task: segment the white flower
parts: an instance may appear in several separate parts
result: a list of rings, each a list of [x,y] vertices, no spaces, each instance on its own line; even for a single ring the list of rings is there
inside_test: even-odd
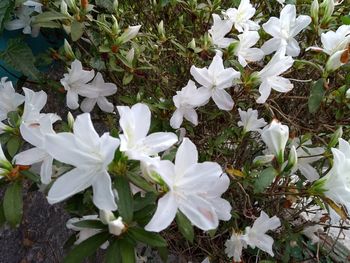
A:
[[[76,240],[74,244],[77,245],[89,238],[101,232],[102,231],[101,229],[87,228],[75,226],[74,224],[80,222],[80,221],[91,220],[100,220],[97,215],[86,215],[88,216],[84,216],[81,218],[72,218],[67,221],[66,226],[69,229],[80,232],[77,235],[78,239]],[[110,243],[107,241],[100,246],[101,249],[106,249]]]
[[[64,78],[60,80],[64,88],[67,92],[66,99],[67,106],[71,109],[77,109],[79,106],[78,99],[79,101],[78,95],[81,95],[85,97],[92,97],[92,98],[96,97],[96,90],[92,86],[87,84],[89,82],[94,78],[94,70],[88,71],[83,70],[81,62],[78,60],[72,61],[71,67],[68,71],[68,74],[64,74]]]
[[[285,125],[282,125],[281,123],[274,119],[271,123],[271,124],[267,126],[262,130],[261,135],[262,139],[267,146],[270,152],[274,154],[276,157],[279,163],[282,164],[284,160],[284,153],[285,147],[289,137],[289,127]]]
[[[224,37],[231,31],[233,24],[232,20],[225,19],[221,19],[219,15],[215,14],[212,15],[213,19],[213,24],[210,30],[208,30],[209,33],[212,39],[213,44],[218,47],[221,48],[226,48],[235,40],[233,39]]]
[[[24,7],[25,6],[33,7],[35,12],[40,13],[42,13],[42,7],[43,5],[40,0],[28,0],[23,3]]]
[[[34,9],[28,6],[23,5],[18,8],[14,11],[16,18],[6,23],[5,24],[5,29],[10,31],[15,30],[22,29],[23,27],[23,33],[26,34],[32,34],[33,38],[39,34],[39,27],[31,27],[31,24],[34,18],[30,16],[33,13]]]
[[[198,90],[195,84],[192,80],[189,80],[187,85],[180,91],[175,92],[178,94],[173,97],[174,104],[177,108],[170,120],[170,126],[176,129],[180,127],[184,118],[191,122],[194,125],[198,125],[198,116],[195,110],[195,108],[203,105],[207,103],[210,97],[210,93],[204,88],[199,88]]]
[[[311,182],[315,181],[315,180],[319,179],[319,175],[317,171],[314,167],[311,166],[311,163],[315,162],[322,158],[320,155],[324,153],[324,149],[321,147],[309,147],[307,146],[312,146],[312,141],[308,140],[301,145],[300,144],[300,138],[297,138],[293,139],[292,144],[296,147],[297,151],[298,161],[298,165],[297,167],[301,173],[303,175]]]
[[[257,30],[261,27],[257,23],[251,20],[250,19],[254,16],[256,9],[251,5],[249,0],[242,0],[239,5],[238,9],[234,8],[230,8],[225,12],[222,13],[227,16],[234,24],[235,28],[240,32],[242,32],[246,30]]]
[[[286,0],[275,0],[282,5],[284,5],[285,1]]]
[[[258,111],[251,108],[250,108],[246,111],[244,111],[239,108],[240,109],[238,109],[241,120],[238,122],[238,126],[243,128],[244,134],[245,132],[254,131],[261,131],[261,128],[265,126],[267,124],[263,118],[258,119]]]
[[[287,79],[278,75],[283,73],[287,70],[293,65],[294,61],[291,56],[284,56],[283,48],[276,53],[265,67],[261,71],[257,73],[257,75],[260,81],[259,92],[262,95],[256,100],[258,104],[259,103],[265,103],[270,94],[272,89],[276,90],[276,91],[285,93],[293,89],[293,84]]]
[[[339,149],[333,148],[331,149],[334,157],[334,162],[332,168],[327,175],[321,178],[314,183],[321,184],[324,191],[324,195],[339,205],[344,205],[347,209],[347,211],[350,211],[350,146],[348,142],[340,138],[339,141]]]
[[[148,231],[153,231],[157,232],[161,231],[170,225],[174,218],[179,209],[192,223],[192,224],[205,231],[214,229],[218,226],[219,220],[229,220],[231,217],[231,208],[230,203],[220,197],[227,189],[229,185],[229,179],[227,175],[223,173],[221,168],[217,163],[211,162],[198,163],[198,153],[196,147],[188,138],[185,137],[177,152],[175,161],[175,165],[171,162],[166,160],[162,161],[155,167],[155,171],[159,174],[170,190],[164,196],[159,199],[157,209],[152,219],[144,228]]]
[[[118,106],[117,109],[120,115],[119,123],[124,133],[120,135],[121,144],[120,147],[120,151],[124,152],[128,157],[129,159],[138,160],[146,160],[171,147],[178,140],[176,135],[174,133],[166,132],[159,132],[147,135],[149,131],[151,122],[151,112],[147,105],[139,103],[134,105],[130,108],[126,106]]]
[[[210,93],[212,98],[216,104],[220,109],[228,111],[233,108],[234,103],[230,94],[225,91],[225,89],[231,87],[234,79],[240,78],[240,73],[236,71],[232,68],[224,68],[222,57],[220,52],[217,52],[212,61],[209,68],[199,68],[192,66],[190,71],[195,80],[204,87],[204,91]]]
[[[74,168],[57,179],[53,184],[48,194],[48,200],[51,204],[59,202],[87,188],[92,185],[93,189],[93,202],[99,209],[112,210],[116,210],[117,208],[111,184],[111,179],[108,173],[108,165],[112,162],[115,152],[119,145],[119,140],[110,136],[108,132],[99,137],[94,128],[88,113],[84,113],[76,118],[73,129],[74,133],[66,133],[50,134],[45,136],[45,150],[58,161],[74,166]]]
[[[109,112],[113,112],[114,108],[113,104],[109,102],[106,98],[106,96],[110,96],[116,93],[117,89],[116,85],[112,83],[105,83],[102,74],[98,72],[95,77],[93,81],[89,84],[93,87],[92,88],[96,90],[96,96],[98,97],[92,98],[91,97],[91,96],[86,98],[82,101],[81,106],[82,111],[87,112],[91,112],[96,103],[102,111]]]
[[[0,121],[7,119],[7,114],[12,111],[17,111],[18,106],[22,104],[24,101],[24,96],[20,94],[16,93],[11,81],[7,81],[7,77],[3,77],[2,79],[1,77],[0,88]]]
[[[108,222],[108,224],[109,232],[114,235],[118,236],[122,233],[125,228],[125,226],[123,222],[121,217],[120,216],[116,219]]]
[[[252,227],[246,227],[245,232],[242,238],[248,245],[254,249],[256,247],[268,253],[272,256],[274,256],[272,249],[273,242],[274,242],[273,238],[266,234],[265,233],[270,230],[274,230],[278,228],[281,224],[280,219],[274,215],[271,219],[264,211],[261,211],[260,217],[256,219]]]
[[[294,37],[311,23],[311,19],[309,16],[303,15],[296,17],[296,10],[295,5],[291,5],[287,4],[282,10],[280,14],[280,18],[272,17],[263,25],[263,29],[269,34],[274,37],[263,44],[261,48],[265,53],[265,54],[269,54],[279,49],[283,46],[286,46],[286,54],[293,57],[298,56],[300,52],[300,48],[298,43]]]
[[[243,237],[241,234],[237,233],[233,233],[229,240],[228,239],[225,243],[225,252],[229,258],[232,258],[233,257],[234,262],[241,262],[242,249],[247,247],[247,246],[246,242],[241,238]]]
[[[129,26],[117,40],[118,41],[122,44],[127,42],[136,37],[141,27],[141,25],[136,25],[138,26]]]
[[[25,98],[24,109],[21,119],[22,123],[29,124],[35,123],[39,120],[41,115],[40,111],[43,109],[46,104],[47,100],[47,94],[43,91],[35,92],[32,90],[27,88],[23,88],[23,90],[25,94]]]
[[[55,134],[52,125],[61,118],[55,114],[42,114],[39,118],[36,123],[22,123],[20,127],[20,131],[22,136],[27,142],[31,144],[36,147],[24,151],[17,154],[14,158],[15,164],[24,165],[30,165],[42,162],[40,171],[41,181],[44,184],[49,184],[51,180],[53,159],[46,151],[44,147],[45,143],[45,134]]]
[[[238,58],[239,63],[244,67],[247,66],[248,62],[260,61],[264,56],[264,52],[261,49],[257,48],[252,48],[258,41],[260,37],[258,32],[254,31],[244,31],[242,34],[238,35],[239,41],[238,45],[235,50],[235,54]]]

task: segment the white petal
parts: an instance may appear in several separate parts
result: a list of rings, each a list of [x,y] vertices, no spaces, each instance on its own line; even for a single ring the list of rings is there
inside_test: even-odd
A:
[[[270,35],[274,37],[279,37],[281,28],[280,20],[278,18],[274,17],[270,17],[270,19],[264,24],[262,26],[265,32],[266,32]]]
[[[109,112],[109,113],[114,111],[114,105],[110,102],[104,97],[100,96],[97,100],[97,103],[100,109],[105,112]]]
[[[211,230],[217,228],[218,224],[218,218],[216,213],[211,204],[207,201],[203,199],[196,195],[187,195],[185,199],[181,200],[179,204],[179,210],[196,226],[201,229],[205,231]]]
[[[35,163],[38,163],[44,160],[47,155],[48,154],[44,151],[40,149],[35,147],[25,151],[18,153],[14,158],[15,163],[19,165],[31,165]]]
[[[281,40],[277,38],[272,38],[265,42],[261,47],[261,49],[264,53],[266,55],[270,54],[277,50],[281,45]]]
[[[77,109],[79,106],[78,99],[79,101],[78,95],[75,91],[69,90],[68,89],[66,96],[66,100],[67,106],[71,109]]]
[[[183,121],[183,114],[178,108],[173,114],[170,120],[170,124],[172,128],[176,129],[180,128],[181,125]]]
[[[83,112],[91,112],[93,109],[97,101],[97,99],[85,98],[82,102],[80,106],[80,107]]]
[[[163,230],[169,226],[175,217],[177,210],[177,206],[175,198],[171,192],[169,192],[164,196],[159,199],[157,209],[150,222],[145,226],[145,230],[155,232],[159,232]]]
[[[95,130],[92,123],[90,114],[89,113],[85,113],[78,116],[77,117],[74,123],[73,130],[74,131],[74,135],[79,138],[82,142],[86,144],[90,143],[93,144],[98,142],[99,140],[99,136]]]
[[[209,88],[211,88],[213,83],[212,84],[212,80],[210,77],[208,73],[208,69],[206,68],[198,68],[194,66],[192,66],[190,70],[191,75],[192,75],[197,82],[203,86]]]
[[[259,87],[259,93],[262,95],[255,101],[258,103],[265,103],[271,92],[271,87],[267,81],[265,81],[261,83]]]
[[[41,166],[40,177],[41,175],[41,181],[42,183],[47,185],[48,184],[51,182],[52,171],[52,167],[53,159],[51,156],[47,156],[44,160]]]
[[[97,175],[92,185],[93,189],[93,201],[96,206],[97,207],[101,210],[108,210],[112,211],[117,209],[117,206],[115,202],[115,198],[112,190],[111,179],[107,171],[105,171]]]
[[[164,151],[169,148],[178,141],[177,135],[173,133],[169,132],[158,132],[148,135],[144,140],[144,144],[149,150],[150,148],[150,154],[153,155]]]
[[[94,179],[95,173],[94,171],[86,171],[76,168],[58,178],[53,184],[49,191],[47,199],[50,204],[53,204],[62,201],[71,196],[89,187],[92,183]]]
[[[303,175],[311,182],[315,181],[315,180],[319,179],[319,175],[316,169],[309,164],[305,163],[300,164],[299,162],[298,167],[299,169],[302,175]]]
[[[175,171],[177,175],[183,175],[188,168],[197,163],[198,159],[198,153],[196,147],[191,141],[190,139],[184,137],[183,141],[179,147],[176,154],[175,163]]]
[[[187,109],[185,112],[185,113],[184,117],[194,125],[198,125],[198,116],[195,110],[193,109]]]
[[[214,101],[218,107],[220,109],[228,111],[232,110],[234,103],[232,98],[230,94],[229,94],[224,90],[215,89],[213,92],[212,97]]]

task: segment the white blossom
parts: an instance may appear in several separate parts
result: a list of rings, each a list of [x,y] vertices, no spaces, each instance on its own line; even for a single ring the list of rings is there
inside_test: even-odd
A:
[[[261,131],[262,126],[263,128],[267,124],[263,118],[258,119],[258,111],[251,108],[250,108],[246,111],[244,111],[239,108],[240,109],[238,109],[241,120],[238,122],[238,126],[243,127],[244,134],[245,132],[254,131]]]

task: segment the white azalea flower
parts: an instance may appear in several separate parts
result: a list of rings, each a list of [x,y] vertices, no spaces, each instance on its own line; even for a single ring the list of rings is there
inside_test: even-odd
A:
[[[0,121],[7,119],[7,114],[12,111],[17,111],[18,106],[20,106],[24,101],[24,96],[20,94],[16,93],[11,81],[7,81],[7,77],[3,77],[2,79],[1,77],[0,88]]]
[[[159,132],[147,135],[149,131],[151,122],[151,112],[147,105],[139,103],[130,108],[126,106],[118,106],[117,109],[120,115],[119,123],[124,133],[120,135],[121,144],[120,147],[120,151],[124,152],[128,157],[129,159],[138,160],[146,160],[171,147],[178,140],[176,135],[174,133],[166,132]]]
[[[113,112],[114,108],[113,104],[109,102],[106,98],[106,96],[110,96],[116,93],[117,89],[116,85],[112,83],[105,83],[102,74],[98,72],[95,77],[93,81],[89,84],[91,85],[93,89],[96,89],[96,95],[99,97],[93,98],[87,97],[82,101],[81,106],[82,111],[87,112],[91,112],[94,107],[96,103],[102,111],[109,112]]]
[[[265,126],[267,124],[263,118],[258,119],[258,111],[251,108],[250,108],[246,111],[244,111],[239,108],[240,109],[238,109],[241,120],[238,122],[238,126],[241,127],[243,127],[243,132],[245,133],[251,131],[261,131],[261,128]]]
[[[203,91],[210,93],[212,98],[216,104],[220,109],[228,111],[233,108],[234,103],[230,94],[225,91],[225,89],[231,87],[233,84],[234,79],[240,78],[240,73],[232,68],[224,68],[221,52],[217,52],[212,61],[209,68],[199,68],[192,66],[190,71],[195,80],[204,87]]]
[[[80,222],[80,221],[91,220],[100,220],[97,215],[86,215],[88,216],[84,216],[81,218],[72,218],[67,221],[66,226],[69,229],[79,232],[77,235],[77,240],[73,244],[77,245],[81,243],[87,239],[101,232],[102,231],[101,229],[87,228],[75,226],[74,224]],[[109,242],[107,241],[100,246],[101,249],[105,249],[109,246]]]
[[[178,150],[176,155],[175,164],[166,160],[162,161],[155,167],[155,171],[159,174],[170,190],[164,196],[159,199],[157,210],[149,223],[144,227],[148,231],[153,231],[157,232],[161,231],[169,226],[175,217],[179,209],[192,223],[192,224],[205,231],[214,229],[218,226],[219,220],[229,220],[231,217],[231,208],[230,203],[220,197],[225,192],[229,186],[229,179],[227,175],[223,173],[222,169],[217,163],[211,162],[198,163],[198,153],[196,147],[188,138],[184,139]]]
[[[35,12],[40,13],[42,13],[42,7],[43,5],[40,0],[28,0],[23,3],[24,7],[25,6],[33,7]]]
[[[35,92],[32,90],[27,88],[23,88],[23,90],[25,94],[25,98],[24,109],[21,119],[22,123],[29,124],[38,123],[36,122],[40,119],[41,113],[40,113],[46,104],[47,100],[47,94],[43,91]]]
[[[296,146],[298,159],[298,164],[297,168],[301,173],[303,175],[311,182],[315,181],[315,180],[319,179],[319,175],[317,171],[314,167],[312,167],[311,163],[315,162],[321,159],[323,157],[321,156],[317,156],[324,153],[324,149],[321,147],[309,147],[307,146],[312,146],[312,141],[308,140],[301,145],[300,144],[300,139],[298,138],[294,138],[292,142],[292,145]]]
[[[116,210],[117,208],[111,184],[111,179],[108,173],[108,165],[112,162],[115,152],[119,145],[119,140],[110,136],[108,132],[99,137],[94,128],[88,113],[84,113],[76,118],[73,128],[74,134],[68,133],[49,134],[45,136],[45,150],[58,161],[74,166],[74,168],[57,179],[53,184],[48,194],[48,200],[50,204],[59,202],[91,186],[93,187],[93,202],[99,209],[112,210]]]
[[[241,262],[242,249],[247,247],[247,246],[246,242],[241,238],[243,237],[241,234],[237,233],[233,233],[229,240],[228,239],[225,243],[225,252],[229,258],[232,258],[233,257],[234,262]]]
[[[264,53],[261,49],[257,48],[252,48],[258,41],[260,37],[258,32],[256,31],[244,31],[242,34],[238,35],[239,41],[238,45],[235,50],[235,54],[238,58],[239,63],[244,67],[246,67],[249,61],[250,62],[259,61],[264,57]]]
[[[40,28],[38,27],[31,27],[31,23],[32,23],[34,18],[31,16],[34,11],[35,10],[31,7],[24,5],[22,5],[14,11],[14,13],[16,18],[10,21],[6,22],[4,26],[6,30],[12,31],[13,30],[18,30],[23,28],[23,33],[26,34],[30,34],[34,37],[38,36]]]
[[[78,60],[72,61],[71,67],[61,80],[61,84],[65,87],[63,88],[67,91],[66,100],[67,106],[71,109],[76,109],[80,106],[78,102],[79,98],[78,95],[90,98],[94,98],[98,97],[95,89],[90,85],[86,83],[90,82],[94,77],[94,70],[88,71],[83,70],[81,62]]]
[[[218,47],[221,48],[227,48],[234,40],[234,39],[224,37],[231,31],[233,24],[232,20],[225,19],[221,19],[219,15],[215,14],[212,15],[213,19],[213,24],[210,30],[208,31],[212,39],[213,44]]]
[[[270,152],[274,154],[276,157],[279,163],[282,164],[284,160],[284,153],[285,147],[289,137],[289,127],[285,125],[283,125],[278,121],[274,119],[271,123],[262,130],[261,135],[262,139],[267,146]]]
[[[256,247],[266,252],[272,256],[274,256],[272,249],[273,242],[274,242],[273,238],[266,234],[267,231],[277,229],[281,224],[280,219],[274,215],[271,219],[264,211],[261,211],[260,217],[256,219],[252,227],[246,227],[245,232],[242,238],[248,245],[254,249]]]
[[[259,24],[251,20],[250,20],[254,15],[256,10],[252,5],[249,0],[242,0],[239,5],[238,9],[234,8],[230,8],[225,12],[222,13],[227,16],[234,24],[234,27],[240,32],[242,32],[246,30],[257,30],[260,28]]]
[[[259,92],[262,95],[256,100],[258,104],[259,103],[265,103],[270,94],[272,89],[277,90],[275,91],[286,93],[293,89],[293,85],[290,80],[283,77],[279,76],[287,70],[293,65],[294,61],[291,56],[284,56],[283,48],[276,53],[265,67],[261,71],[257,73],[257,75],[260,81]]]
[[[194,125],[198,125],[198,116],[195,110],[195,108],[203,105],[207,103],[210,97],[210,94],[207,89],[203,88],[197,89],[196,84],[191,80],[189,80],[187,85],[180,91],[175,92],[178,94],[173,97],[174,104],[177,108],[170,120],[170,126],[176,129],[180,127],[184,118],[191,122]]]
[[[339,205],[344,205],[349,212],[350,210],[350,146],[348,142],[340,138],[339,141],[339,149],[333,148],[331,149],[333,154],[334,160],[333,166],[327,175],[319,179],[315,184],[321,185],[324,190],[324,195]]]
[[[280,18],[272,17],[263,25],[263,29],[269,34],[274,37],[263,44],[261,48],[265,53],[265,54],[269,54],[279,49],[283,46],[287,47],[286,48],[286,54],[293,57],[298,56],[300,52],[300,48],[298,43],[294,37],[311,23],[311,19],[309,16],[303,15],[296,17],[296,10],[295,5],[291,5],[287,4],[282,10],[280,14]]]
[[[55,114],[41,114],[39,118],[36,123],[22,123],[20,127],[20,131],[22,136],[27,142],[31,144],[36,147],[24,151],[17,154],[14,158],[15,164],[24,165],[30,165],[42,162],[40,171],[41,181],[44,184],[49,184],[51,180],[52,172],[53,159],[46,151],[44,147],[45,145],[45,134],[55,134],[52,125],[61,118]]]

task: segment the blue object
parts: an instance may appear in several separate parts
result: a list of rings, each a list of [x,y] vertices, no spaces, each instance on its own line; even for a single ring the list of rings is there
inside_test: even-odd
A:
[[[22,33],[22,29],[19,30],[11,31],[4,30],[4,31],[0,36],[0,51],[6,50],[8,40],[23,35],[25,41],[32,50],[34,55],[42,53],[49,49],[51,47],[58,47],[62,44],[63,40],[58,40],[54,38],[52,41],[46,38],[40,33],[38,37],[34,38],[30,35],[26,35]],[[6,68],[5,70],[0,66],[0,78],[4,77],[8,77],[8,79],[16,83],[18,79],[7,72],[6,71],[7,70],[16,76],[20,77],[21,73],[14,70],[14,69],[10,68],[4,64],[4,62],[0,60],[0,65]],[[45,71],[47,69],[39,69]]]

